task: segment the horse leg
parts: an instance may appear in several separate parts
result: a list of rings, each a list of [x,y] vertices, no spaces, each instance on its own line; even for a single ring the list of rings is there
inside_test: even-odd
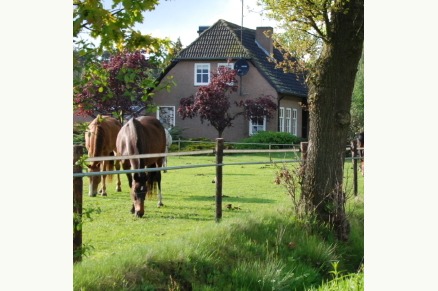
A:
[[[123,170],[129,170],[131,167],[130,162],[129,160],[125,160],[122,162],[122,166]],[[130,173],[125,174],[127,175],[129,187],[131,190],[132,184],[132,174]]]
[[[156,179],[155,183],[157,183],[158,187],[158,200],[157,207],[165,206],[164,205],[162,202],[161,185],[161,171],[157,171]]]
[[[163,156],[163,160],[162,164],[164,164],[161,166],[166,167],[167,167],[167,156],[165,156],[164,158]],[[168,151],[167,147],[166,146],[165,152],[167,155]],[[167,170],[163,170],[164,173],[167,173]]]
[[[102,190],[101,188],[100,192],[102,196],[107,196],[106,187],[106,179],[107,175],[102,175]]]
[[[117,174],[117,181],[116,190],[117,192],[121,192],[122,191],[121,189],[121,185],[120,176],[121,175]],[[115,168],[118,172],[120,169],[120,162],[121,161],[117,160],[115,162]]]
[[[132,184],[132,174],[130,173],[125,174],[127,175],[131,198],[133,201]],[[122,163],[122,166],[123,170],[129,170],[131,167],[130,161],[128,160],[124,160],[120,163]],[[133,202],[130,212],[133,214],[135,213],[135,207]]]
[[[107,175],[102,175],[101,188],[99,191],[99,195],[100,194],[103,196],[107,196],[106,189],[106,179]],[[101,171],[106,171],[108,166],[108,162],[104,160],[101,166]]]

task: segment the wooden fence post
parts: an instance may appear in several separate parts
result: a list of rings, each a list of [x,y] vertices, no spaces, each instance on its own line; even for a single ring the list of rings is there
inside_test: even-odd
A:
[[[305,172],[307,156],[308,144],[308,142],[301,142],[300,145],[301,158],[299,174],[301,181],[303,181]]]
[[[216,222],[220,222],[220,221],[222,217],[222,165],[216,165],[216,194],[215,198],[216,204]],[[215,148],[216,156],[216,164],[222,164],[223,160],[223,154],[224,142],[223,138],[217,138],[216,141],[216,150]]]
[[[73,180],[73,243],[73,262],[77,262],[82,260],[82,229],[81,225],[82,221],[82,200],[83,184],[82,177],[74,177]],[[82,173],[82,165],[75,165],[80,158],[83,154],[83,146],[75,145],[73,148],[73,173]]]
[[[357,166],[357,158],[356,160],[357,152],[357,141],[356,139],[351,141],[351,152],[353,164],[353,177],[354,195],[357,196],[358,192],[358,185]]]
[[[270,152],[272,148],[271,147],[271,143],[269,143],[269,158],[270,162],[272,162],[271,153],[272,152]]]

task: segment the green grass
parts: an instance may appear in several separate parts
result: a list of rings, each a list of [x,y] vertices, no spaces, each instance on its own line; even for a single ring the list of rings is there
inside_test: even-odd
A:
[[[97,209],[101,211],[91,213],[91,220],[85,220],[83,227],[83,243],[90,249],[82,262],[74,265],[74,290],[186,290],[190,285],[196,290],[295,290],[305,290],[303,286],[318,286],[329,277],[330,261],[340,260],[340,267],[349,272],[355,271],[363,258],[363,177],[359,181],[360,196],[350,198],[347,208],[352,226],[351,238],[348,243],[338,243],[318,232],[310,230],[292,218],[290,198],[286,194],[284,188],[273,183],[277,169],[275,165],[261,164],[254,165],[224,166],[223,171],[223,215],[221,223],[215,223],[215,200],[214,167],[178,170],[172,170],[162,174],[163,208],[156,208],[156,199],[146,201],[146,212],[143,218],[136,218],[129,212],[131,205],[126,177],[122,175],[122,193],[115,192],[115,178],[107,189],[108,197],[88,197],[86,191],[88,187],[88,178],[84,178],[84,210]],[[194,156],[190,157],[169,157],[168,165],[173,166],[215,163],[215,156]],[[269,161],[266,155],[226,155],[223,163],[246,161]],[[351,163],[346,162],[346,180],[351,179]],[[288,158],[281,154],[281,158],[292,159],[290,152]],[[231,210],[225,207],[231,203]]]

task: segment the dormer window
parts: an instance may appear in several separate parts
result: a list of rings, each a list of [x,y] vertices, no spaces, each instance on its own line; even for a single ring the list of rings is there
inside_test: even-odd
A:
[[[195,74],[194,77],[195,81],[194,84],[195,86],[208,85],[210,81],[210,64],[208,63],[196,63],[194,69]]]

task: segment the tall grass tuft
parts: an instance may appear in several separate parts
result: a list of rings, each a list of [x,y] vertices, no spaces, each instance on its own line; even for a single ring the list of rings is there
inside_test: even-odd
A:
[[[326,242],[316,235],[305,232],[288,217],[271,211],[210,226],[198,229],[193,235],[157,245],[153,248],[139,247],[130,251],[95,262],[89,261],[75,267],[74,290],[188,290],[192,289],[197,290],[305,290],[303,287],[317,285],[328,274],[327,267],[331,262],[338,259],[336,245],[330,242]]]

